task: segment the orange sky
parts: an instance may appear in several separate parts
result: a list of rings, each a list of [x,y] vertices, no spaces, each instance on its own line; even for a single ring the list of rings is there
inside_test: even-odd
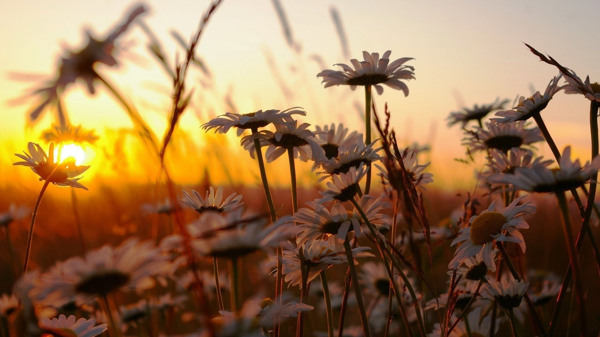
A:
[[[281,0],[297,49],[293,50],[287,43],[271,1],[225,0],[209,23],[197,51],[211,71],[211,78],[195,73],[189,85],[195,87],[194,100],[181,125],[192,143],[172,161],[182,172],[180,179],[190,183],[203,176],[207,147],[223,138],[205,137],[199,127],[210,118],[229,110],[224,100],[229,97],[241,112],[302,106],[308,113],[307,122],[321,124],[342,121],[362,131],[357,105],[363,107],[363,93],[344,87],[324,89],[316,75],[323,68],[314,59],[319,57],[328,69],[336,63],[350,63],[344,54],[331,17],[331,8],[336,8],[343,23],[351,58],[361,58],[362,51],[392,51],[391,58],[415,57],[409,64],[415,67],[416,80],[409,82],[410,95],[405,99],[401,92],[386,88],[382,96],[374,96],[380,111],[386,101],[393,114],[392,122],[403,143],[429,143],[432,148],[432,169],[436,186],[447,189],[470,186],[474,167],[466,167],[453,159],[465,155],[460,143],[462,135],[458,127],[447,129],[445,120],[449,113],[465,105],[491,103],[496,97],[513,99],[518,95],[531,95],[533,89],[542,91],[557,70],[538,61],[522,43],[527,42],[573,69],[580,75],[598,79],[596,25],[600,4],[594,1],[566,2],[562,1],[440,2]],[[40,132],[51,124],[49,114],[33,128],[25,128],[25,113],[30,105],[8,103],[41,81],[15,81],[14,73],[52,75],[63,47],[77,48],[83,43],[83,28],[89,28],[100,37],[105,35],[136,2],[107,0],[97,1],[58,0],[50,2],[13,1],[5,5],[0,17],[4,53],[0,53],[0,100],[3,106],[0,128],[0,168],[1,184],[10,184],[14,175],[30,180],[32,173],[9,164],[15,161],[14,153],[24,150],[28,141],[39,141]],[[103,69],[125,94],[133,100],[159,136],[163,134],[169,106],[170,82],[144,49],[147,39],[136,27],[125,35],[120,69]],[[73,123],[96,129],[102,144],[119,139],[119,129],[131,127],[131,123],[117,104],[103,91],[94,97],[87,95],[83,86],[77,85],[67,94],[66,103]],[[169,35],[172,30],[187,38],[193,34],[209,1],[156,1],[146,2],[150,12],[142,18],[161,39],[172,61],[185,55]],[[581,97],[559,93],[543,114],[560,147],[571,144],[584,161],[588,159],[587,101]],[[156,180],[155,172],[147,172],[140,148],[130,144],[124,159],[128,179]],[[227,173],[257,180],[255,173],[236,168]],[[213,177],[225,177],[213,161],[209,166]],[[118,156],[101,147],[97,158]],[[106,162],[91,164],[94,170],[107,170]],[[247,155],[236,148],[232,152],[248,157],[249,168],[256,169]],[[228,137],[228,142],[236,147],[236,137]],[[547,158],[551,153],[543,147],[542,152]]]

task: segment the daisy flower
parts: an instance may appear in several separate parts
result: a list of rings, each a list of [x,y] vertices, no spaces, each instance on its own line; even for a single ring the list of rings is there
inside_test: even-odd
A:
[[[501,100],[500,102],[498,97],[493,103],[488,104],[484,104],[480,106],[476,104],[471,108],[464,107],[459,111],[455,112],[451,112],[449,117],[447,118],[448,122],[448,126],[452,126],[461,122],[463,129],[469,121],[477,121],[481,126],[481,120],[489,114],[494,111],[502,109],[508,103],[508,99]]]
[[[265,328],[272,328],[275,322],[283,321],[283,319],[291,317],[297,317],[300,312],[307,312],[313,310],[313,306],[302,303],[293,302],[283,296],[283,298],[278,302],[268,299],[263,300],[261,307],[263,309],[258,313],[259,324]]]
[[[168,197],[161,201],[154,203],[147,203],[142,205],[141,208],[145,213],[167,214],[171,214],[175,211],[175,207],[172,205],[170,200]]]
[[[15,312],[18,307],[19,303],[18,299],[17,298],[14,294],[9,295],[7,294],[3,294],[0,298],[0,316],[8,317],[11,313]]]
[[[523,297],[527,291],[528,285],[527,281],[521,280],[518,281],[513,278],[504,278],[499,282],[492,278],[487,284],[486,290],[489,292],[489,296],[496,299],[499,305],[506,309],[511,309],[519,307]]]
[[[505,123],[495,121],[485,122],[485,128],[481,128],[477,127],[474,131],[469,131],[463,140],[462,144],[469,147],[472,151],[484,151],[490,149],[495,149],[506,152],[513,148],[517,148],[530,145],[536,142],[543,141],[544,139],[539,128],[535,127],[527,129],[524,121],[510,122]]]
[[[482,307],[477,307],[469,312],[464,318],[468,323],[466,325],[464,321],[459,322],[450,333],[446,335],[441,329],[440,323],[435,323],[433,331],[426,337],[462,337],[466,336],[479,337],[488,336],[491,328],[492,318],[484,312]],[[500,324],[500,320],[496,318],[495,330],[494,334],[498,331]]]
[[[336,200],[342,202],[348,201],[354,198],[360,190],[359,182],[365,175],[367,171],[364,164],[362,164],[357,168],[352,166],[346,173],[332,174],[332,182],[327,182],[328,189],[320,194],[323,194],[322,202],[332,200]]]
[[[314,133],[317,144],[324,150],[326,159],[332,159],[337,158],[339,154],[349,150],[353,146],[362,140],[362,135],[356,131],[349,132],[351,131],[341,123],[336,126],[333,122],[331,125],[315,126],[316,130]]]
[[[18,157],[24,160],[13,164],[16,165],[28,166],[40,177],[40,181],[45,180],[60,186],[68,186],[80,188],[87,190],[87,188],[78,182],[81,178],[80,175],[84,173],[90,166],[76,166],[74,158],[68,158],[60,163],[56,162],[54,156],[54,144],[50,143],[48,156],[38,143],[29,142],[28,147],[29,153],[19,154],[14,154]]]
[[[587,161],[582,168],[579,159],[571,162],[571,149],[569,145],[564,150],[560,160],[559,168],[549,168],[541,164],[537,164],[530,167],[516,168],[513,174],[501,174],[490,177],[490,181],[496,183],[512,184],[517,189],[525,191],[543,193],[567,191],[582,186],[589,180],[592,175],[600,169],[600,155],[593,159],[591,163]]]
[[[107,324],[96,325],[96,320],[92,318],[90,319],[81,318],[77,319],[73,314],[68,317],[62,314],[57,318],[51,318],[53,319],[44,318],[38,323],[43,332],[42,334],[46,333],[52,336],[88,337],[92,337],[97,336],[107,330]]]
[[[339,238],[344,239],[349,231],[355,231],[358,236],[361,233],[360,220],[357,216],[348,211],[342,204],[338,203],[333,204],[330,208],[324,206],[322,202],[316,201],[310,201],[305,204],[307,207],[300,208],[294,215],[294,221],[298,227],[297,241],[299,245],[315,240],[329,237],[336,234]]]
[[[334,158],[324,160],[318,164],[321,165],[325,172],[318,172],[323,176],[320,180],[324,180],[326,176],[341,173],[346,173],[353,167],[358,169],[361,164],[368,164],[381,159],[381,158],[378,154],[379,148],[374,149],[375,141],[366,146],[362,139],[358,139],[354,144],[343,150],[338,152],[338,156]]]
[[[12,202],[9,207],[8,211],[4,212],[5,213],[0,213],[0,227],[6,227],[15,221],[25,218],[29,213],[29,208],[25,206],[18,206]]]
[[[228,196],[223,201],[223,189],[220,185],[215,191],[214,187],[210,186],[208,192],[207,190],[204,199],[198,191],[193,190],[191,195],[185,191],[183,191],[184,195],[182,202],[185,205],[193,209],[200,214],[207,212],[215,212],[220,214],[238,209],[243,206],[242,195],[238,195],[234,192]]]
[[[539,113],[546,108],[549,102],[557,92],[564,88],[562,86],[558,86],[558,82],[562,75],[558,75],[550,81],[543,95],[538,91],[528,98],[520,97],[517,106],[510,110],[500,111],[496,112],[496,116],[500,117],[491,119],[502,122],[507,122],[524,121]]]
[[[561,73],[565,78],[567,84],[565,87],[565,94],[582,94],[591,101],[600,102],[600,86],[597,82],[591,83],[587,75],[585,81],[582,81],[580,77],[578,77],[574,71],[563,66],[550,56],[547,57],[528,44],[524,44],[529,48],[531,52],[538,56],[543,61],[549,64],[556,66]]]
[[[379,53],[369,53],[363,50],[363,61],[359,61],[355,59],[351,59],[352,67],[345,64],[335,64],[343,69],[341,70],[324,70],[317,74],[317,77],[322,77],[325,88],[332,86],[343,85],[349,85],[353,91],[358,86],[364,86],[373,85],[380,96],[383,92],[382,83],[393,89],[402,90],[405,96],[408,96],[409,90],[403,80],[407,80],[414,79],[414,67],[403,64],[414,58],[407,57],[398,59],[390,63],[389,57],[392,52],[388,50],[380,57]]]
[[[406,148],[402,153],[402,164],[412,183],[417,187],[421,187],[434,181],[432,173],[424,172],[429,165],[429,163],[423,164],[418,164],[418,152],[410,148]],[[375,164],[375,166],[379,169],[383,184],[387,188],[395,186],[404,186],[404,181],[399,177],[392,177],[391,182],[387,169],[383,166]],[[394,156],[393,160],[397,163],[398,159]]]
[[[272,124],[278,125],[293,121],[292,115],[301,115],[305,116],[307,113],[299,108],[291,108],[282,111],[273,109],[264,111],[260,110],[245,114],[228,113],[213,119],[207,123],[203,124],[202,128],[208,131],[212,129],[216,132],[221,133],[227,133],[229,129],[235,127],[237,130],[237,136],[240,136],[246,130],[257,130]]]
[[[255,135],[249,135],[242,138],[241,144],[249,152],[251,157],[254,158],[256,152],[254,139],[258,138],[260,145],[268,147],[265,154],[268,163],[272,162],[290,150],[293,151],[294,158],[299,158],[305,162],[312,158],[317,161],[321,161],[322,150],[315,140],[312,131],[308,130],[310,124],[304,123],[298,125],[297,121],[293,121],[288,123],[275,125],[276,131],[264,130]]]
[[[362,264],[359,279],[360,284],[363,285],[365,293],[370,295],[373,299],[381,297],[387,297],[390,295],[390,291],[393,290],[392,285],[384,264],[379,262],[375,263],[370,261]],[[394,282],[402,288],[403,282],[399,275],[394,275]]]
[[[131,12],[123,23],[117,27],[103,40],[95,38],[90,31],[86,31],[87,44],[78,50],[74,51],[67,50],[61,59],[55,79],[50,81],[45,85],[34,90],[33,94],[40,97],[40,103],[34,108],[30,114],[31,120],[35,121],[47,107],[52,104],[59,105],[58,109],[60,118],[64,123],[65,118],[64,113],[60,107],[59,99],[59,95],[66,90],[68,86],[80,80],[84,83],[91,94],[95,94],[95,85],[100,76],[97,71],[96,66],[100,64],[112,67],[117,66],[118,62],[113,53],[114,53],[117,40],[129,27],[139,15],[143,14],[147,9],[143,6],[137,6]]]
[[[32,293],[36,298],[60,305],[75,300],[76,304],[81,304],[98,295],[103,296],[119,289],[125,289],[141,291],[149,289],[155,285],[153,277],[159,276],[169,266],[158,249],[149,241],[141,242],[135,237],[126,241],[116,248],[106,245],[96,250],[88,252],[84,258],[74,257],[56,264],[45,273],[41,275]]]
[[[307,241],[302,245],[297,247],[291,242],[283,242],[282,272],[285,276],[284,280],[291,286],[296,286],[300,284],[301,280],[301,259],[309,269],[307,282],[310,282],[318,276],[320,272],[329,268],[333,265],[347,263],[347,260],[342,242],[334,236],[326,239],[319,239]],[[361,257],[372,256],[372,254],[367,253],[368,247],[356,247],[352,249],[353,257]],[[302,258],[300,255],[300,249],[302,249]]]
[[[358,201],[360,208],[364,213],[370,224],[375,227],[378,232],[385,233],[390,230],[392,223],[392,218],[384,212],[390,209],[390,204],[384,200],[385,195],[381,194],[380,196],[376,197],[368,195],[363,195]],[[361,224],[364,224],[364,220],[358,210],[354,207],[353,212],[353,216],[360,220]]]
[[[482,259],[489,268],[493,268],[493,250],[495,241],[511,242],[519,244],[524,253],[526,246],[522,234],[517,230],[522,229],[526,229],[530,226],[521,218],[526,214],[531,214],[535,212],[535,207],[529,203],[520,204],[524,197],[521,197],[516,199],[504,209],[496,211],[494,202],[491,203],[488,209],[475,216],[470,219],[470,226],[462,228],[451,244],[453,246],[460,243],[460,245],[457,249],[454,257],[449,264],[449,268],[455,269],[467,259],[476,255],[481,252]]]
[[[47,143],[79,143],[77,144],[86,143],[93,144],[98,140],[98,136],[95,135],[94,130],[88,130],[84,129],[81,125],[75,127],[69,124],[62,124],[60,125],[54,125],[49,129],[43,132],[42,137]]]
[[[259,250],[264,250],[278,246],[282,242],[293,236],[297,231],[290,217],[281,217],[276,222],[269,226],[265,226],[266,222],[263,218],[244,219],[240,218],[234,223],[227,222],[226,218],[222,217],[222,225],[217,225],[216,229],[208,231],[203,235],[191,243],[201,255],[215,257],[226,257],[231,258],[244,256]]]
[[[481,173],[482,180],[490,183],[496,178],[490,178],[503,174],[513,174],[517,168],[525,167],[526,168],[530,168],[536,165],[549,166],[554,161],[550,160],[543,160],[543,157],[534,157],[534,154],[531,150],[519,148],[513,148],[506,153],[502,151],[490,148],[488,161],[486,165],[487,166],[487,170]]]

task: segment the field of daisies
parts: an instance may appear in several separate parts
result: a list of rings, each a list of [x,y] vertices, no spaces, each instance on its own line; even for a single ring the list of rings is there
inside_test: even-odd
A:
[[[597,177],[600,168],[598,122],[600,86],[527,44],[532,56],[557,70],[544,91],[513,101],[502,99],[448,113],[447,126],[464,131],[465,165],[478,166],[474,192],[448,196],[427,188],[434,178],[423,159],[428,147],[400,145],[391,122],[393,109],[377,99],[383,93],[407,96],[416,73],[411,57],[392,58],[392,51],[364,52],[361,57],[343,61],[314,75],[325,87],[345,86],[364,99],[364,126],[356,131],[333,120],[323,125],[309,125],[310,113],[299,107],[272,107],[241,113],[223,111],[200,126],[204,134],[231,134],[262,184],[258,186],[213,186],[208,177],[193,188],[174,183],[167,163],[172,137],[193,99],[189,70],[202,65],[195,53],[203,31],[222,1],[216,0],[207,9],[192,39],[184,43],[186,53],[174,63],[143,21],[144,6],[134,7],[105,38],[89,35],[83,47],[63,54],[52,80],[35,87],[30,98],[37,104],[28,114],[33,122],[48,110],[55,122],[40,139],[32,139],[12,160],[36,182],[37,193],[1,211],[0,280],[0,337],[33,336],[89,337],[98,336],[251,336],[272,337],[301,336],[454,336],[597,336],[600,329],[600,253],[597,242],[600,205],[596,203]],[[130,120],[145,154],[157,162],[162,175],[152,187],[132,187],[125,195],[113,195],[113,206],[78,202],[76,193],[87,188],[85,177],[90,166],[78,164],[74,158],[58,159],[64,144],[96,142],[93,125],[71,125],[63,98],[67,87],[82,89],[93,95],[100,88],[109,93]],[[135,26],[146,32],[151,41],[149,52],[170,77],[172,101],[167,132],[159,138],[148,125],[143,113],[98,68],[118,65],[119,39]],[[554,95],[574,94],[589,102],[590,155],[586,158],[573,158],[571,147],[555,143],[542,116]],[[113,223],[125,222],[123,208],[144,209],[143,228],[122,232],[120,242],[102,239]],[[268,167],[282,161],[289,188],[274,188]],[[143,204],[141,196],[151,190],[162,190],[167,199],[159,204]],[[298,182],[298,170],[309,168],[315,181],[308,186]],[[48,199],[47,190],[67,190],[71,198]],[[542,146],[550,146],[552,157],[542,157],[535,151]],[[51,240],[60,241],[61,252],[44,248]],[[70,224],[54,222],[59,215]],[[485,165],[475,165],[477,158],[484,158]],[[48,228],[60,228],[55,236]]]

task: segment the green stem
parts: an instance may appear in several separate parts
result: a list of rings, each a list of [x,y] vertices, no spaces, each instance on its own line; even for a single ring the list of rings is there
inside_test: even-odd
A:
[[[269,209],[272,222],[275,222],[277,217],[275,209],[268,182],[266,171],[262,154],[261,145],[259,139],[257,138],[258,134],[257,128],[252,128],[252,135],[254,139],[255,150],[259,167],[262,182],[264,191],[267,201]]]
[[[472,335],[470,325],[468,319],[465,319],[464,322],[465,327],[466,331],[468,337],[472,337]]]
[[[358,279],[358,275],[354,263],[354,259],[348,236],[344,240],[344,246],[346,253],[347,260],[351,275],[352,286],[354,289],[359,311],[364,337],[371,337],[368,321],[366,314],[364,303],[362,297],[360,285]]]
[[[557,161],[559,161],[561,156],[560,151],[559,151],[557,146],[550,134],[548,129],[540,114],[539,113],[535,113],[532,117],[533,117],[535,121],[542,133],[553,154]]]
[[[230,258],[231,280],[231,297],[230,295],[231,311],[237,313],[241,308],[241,299],[239,277],[239,258],[235,257]]]
[[[579,315],[580,319],[582,335],[586,335],[587,329],[585,314],[585,302],[582,283],[581,274],[578,258],[575,254],[576,251],[572,232],[567,200],[564,192],[557,192],[556,194],[561,211],[563,220],[563,233],[565,236],[568,254],[570,259],[571,269],[573,274],[575,291],[578,301],[580,311]]]
[[[108,299],[108,295],[103,293],[100,297],[101,301],[101,306],[105,307],[104,308],[105,313],[109,321],[108,324],[109,329],[108,329],[110,337],[121,337],[121,331],[117,321],[115,318],[111,309],[111,306]]]
[[[452,331],[464,317],[467,313],[472,305],[475,301],[479,293],[480,288],[483,284],[483,280],[479,280],[477,287],[473,295],[459,316],[446,333],[446,335],[450,335]],[[466,319],[465,322],[467,321]]]
[[[300,303],[306,303],[308,296],[308,276],[310,267],[306,265],[303,253],[302,247],[300,247],[299,252],[299,258],[300,262],[301,274]],[[304,314],[299,311],[297,319],[296,333],[296,337],[302,337],[304,330]]]
[[[220,284],[219,272],[218,263],[217,257],[213,257],[213,270],[215,281],[215,289],[219,311],[221,311],[225,310],[222,295]]]
[[[344,288],[342,296],[342,301],[340,309],[339,321],[338,328],[338,337],[343,337],[345,315],[347,310],[347,304],[349,295],[349,291],[351,282],[350,267],[348,267],[345,274],[344,283]]]
[[[365,145],[369,145],[371,142],[371,115],[372,93],[372,89],[371,85],[366,85],[365,88]],[[370,161],[367,165],[367,173],[365,189],[365,194],[369,194],[371,182],[371,165]]]
[[[27,243],[25,259],[23,269],[23,275],[27,272],[30,256],[35,222],[40,204],[45,191],[51,181],[49,180],[56,170],[57,166],[52,172],[49,177],[45,180],[37,199],[33,212],[30,224],[30,228],[29,230]]]
[[[323,292],[326,310],[327,325],[328,337],[334,337],[333,314],[331,304],[331,299],[327,280],[325,270],[322,270],[319,274],[320,276]]]

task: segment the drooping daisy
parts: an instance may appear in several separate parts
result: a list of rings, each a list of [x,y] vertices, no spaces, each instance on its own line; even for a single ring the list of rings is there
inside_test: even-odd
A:
[[[299,313],[311,311],[314,309],[313,306],[303,303],[291,301],[287,296],[283,295],[281,301],[274,301],[270,299],[263,300],[262,308],[257,317],[261,326],[265,328],[272,328],[275,322],[281,322],[288,318],[298,316]]]
[[[345,64],[335,64],[343,69],[341,71],[328,69],[320,72],[316,77],[322,77],[325,88],[332,86],[343,85],[349,85],[353,91],[358,86],[362,86],[373,85],[380,96],[383,92],[382,83],[394,89],[402,90],[405,96],[408,96],[409,90],[403,80],[407,80],[414,79],[414,67],[403,64],[413,59],[408,57],[398,59],[390,63],[389,57],[392,52],[388,50],[380,57],[379,53],[369,53],[363,50],[363,61],[359,61],[355,59],[351,59],[352,67]]]
[[[477,307],[469,312],[463,319],[469,323],[466,325],[464,321],[460,321],[449,334],[443,332],[439,323],[436,323],[432,332],[427,335],[427,337],[441,337],[445,336],[450,337],[463,337],[467,336],[476,337],[484,337],[489,335],[491,327],[492,319],[491,315],[488,315],[484,312],[482,307]],[[500,320],[496,318],[494,334],[498,332],[500,325]]]
[[[453,241],[451,245],[461,244],[456,251],[454,256],[449,265],[449,269],[455,269],[469,258],[474,256],[481,252],[483,260],[490,269],[493,268],[493,256],[494,242],[498,241],[518,243],[524,253],[526,246],[519,229],[527,229],[529,226],[522,217],[527,214],[533,214],[536,208],[530,203],[521,203],[524,197],[519,197],[504,209],[496,211],[494,202],[491,203],[489,207],[478,215],[474,216],[470,219],[470,225],[461,229],[457,237]]]
[[[294,220],[297,224],[299,233],[297,239],[298,244],[301,245],[308,241],[320,239],[335,235],[342,239],[344,239],[349,231],[353,230],[359,236],[361,232],[360,219],[347,210],[342,204],[338,203],[333,204],[330,209],[321,202],[317,201],[310,201],[305,204],[306,206],[299,209],[294,215]]]
[[[527,291],[528,287],[528,282],[521,280],[517,280],[513,278],[505,278],[500,281],[496,281],[493,277],[487,284],[486,289],[491,298],[495,298],[500,306],[506,309],[513,309],[519,307],[523,298]]]
[[[74,158],[68,158],[59,164],[54,157],[54,144],[50,143],[48,156],[38,143],[29,142],[28,147],[29,153],[19,154],[15,154],[24,161],[14,163],[13,165],[29,166],[40,178],[40,180],[46,180],[54,184],[61,186],[68,186],[80,188],[87,190],[87,188],[78,182],[81,178],[80,175],[84,173],[90,166],[76,166]]]
[[[264,130],[255,135],[249,135],[243,138],[241,142],[242,146],[249,152],[253,159],[256,152],[254,139],[258,138],[260,145],[268,147],[264,155],[268,162],[272,162],[288,151],[292,151],[294,157],[306,162],[314,157],[316,161],[321,161],[322,151],[314,138],[314,134],[308,128],[311,124],[305,123],[298,125],[298,121],[293,121],[288,123],[275,125],[276,131]]]
[[[448,126],[452,126],[455,124],[461,123],[463,128],[471,121],[477,121],[481,125],[482,119],[492,112],[498,110],[503,109],[508,102],[508,98],[501,101],[497,98],[493,103],[488,104],[484,104],[480,106],[476,104],[471,108],[464,107],[459,111],[455,112],[451,112],[449,117],[447,118],[448,122]]]
[[[90,319],[81,318],[77,319],[73,314],[68,317],[62,314],[57,318],[51,318],[53,319],[44,318],[39,322],[39,326],[43,331],[42,335],[49,334],[50,336],[89,337],[97,336],[107,330],[107,324],[96,325],[96,320],[92,318]]]
[[[349,150],[353,146],[362,140],[362,135],[356,131],[349,132],[351,131],[340,122],[337,126],[333,123],[330,125],[321,126],[317,125],[315,126],[316,130],[314,133],[315,137],[315,141],[319,144],[324,151],[326,159],[332,159],[337,158],[339,154]]]
[[[579,159],[571,162],[571,149],[568,145],[564,150],[560,160],[560,168],[550,168],[541,164],[537,164],[530,167],[516,168],[513,174],[500,174],[489,178],[490,182],[511,184],[517,189],[525,191],[543,193],[567,191],[582,186],[589,180],[592,175],[600,169],[600,155],[593,159],[591,163],[587,161],[582,168]]]
[[[56,264],[45,273],[41,275],[32,293],[37,298],[60,305],[74,300],[78,304],[82,304],[99,295],[103,296],[120,289],[142,291],[155,286],[154,278],[169,268],[167,262],[158,249],[150,242],[141,242],[136,238],[131,238],[116,248],[106,245],[96,250],[89,251],[84,258],[74,257]]]
[[[235,127],[237,130],[237,136],[240,136],[246,130],[257,130],[271,124],[283,124],[293,121],[292,115],[306,115],[306,112],[298,108],[292,108],[281,111],[273,109],[264,111],[260,110],[245,114],[228,113],[213,119],[206,123],[201,127],[207,131],[212,129],[216,132],[221,133],[226,133],[231,128]]]
[[[336,200],[342,202],[348,201],[354,198],[360,190],[359,182],[365,175],[367,171],[364,164],[361,164],[358,168],[352,167],[345,173],[334,174],[331,176],[332,180],[327,182],[328,189],[320,193],[323,195],[322,202],[332,200]]]
[[[237,209],[243,206],[242,196],[234,192],[228,196],[223,201],[223,189],[220,185],[215,191],[214,187],[210,186],[208,192],[207,190],[204,199],[198,191],[193,190],[191,195],[183,190],[184,196],[182,200],[183,204],[193,209],[200,214],[207,212],[215,212],[220,214],[225,212],[229,212]]]
[[[558,75],[550,81],[543,95],[538,90],[530,98],[520,97],[517,106],[510,110],[499,111],[495,113],[498,117],[491,120],[496,120],[502,122],[507,122],[524,121],[539,113],[546,108],[549,102],[557,92],[564,88],[558,85],[558,82],[562,76]]]
[[[469,131],[463,140],[462,144],[474,151],[484,151],[490,149],[495,149],[506,152],[513,148],[517,148],[530,145],[533,143],[543,141],[544,139],[539,128],[535,127],[530,128],[526,128],[526,123],[522,121],[504,123],[495,121],[490,121],[485,123],[485,128],[477,128],[473,131]]]

